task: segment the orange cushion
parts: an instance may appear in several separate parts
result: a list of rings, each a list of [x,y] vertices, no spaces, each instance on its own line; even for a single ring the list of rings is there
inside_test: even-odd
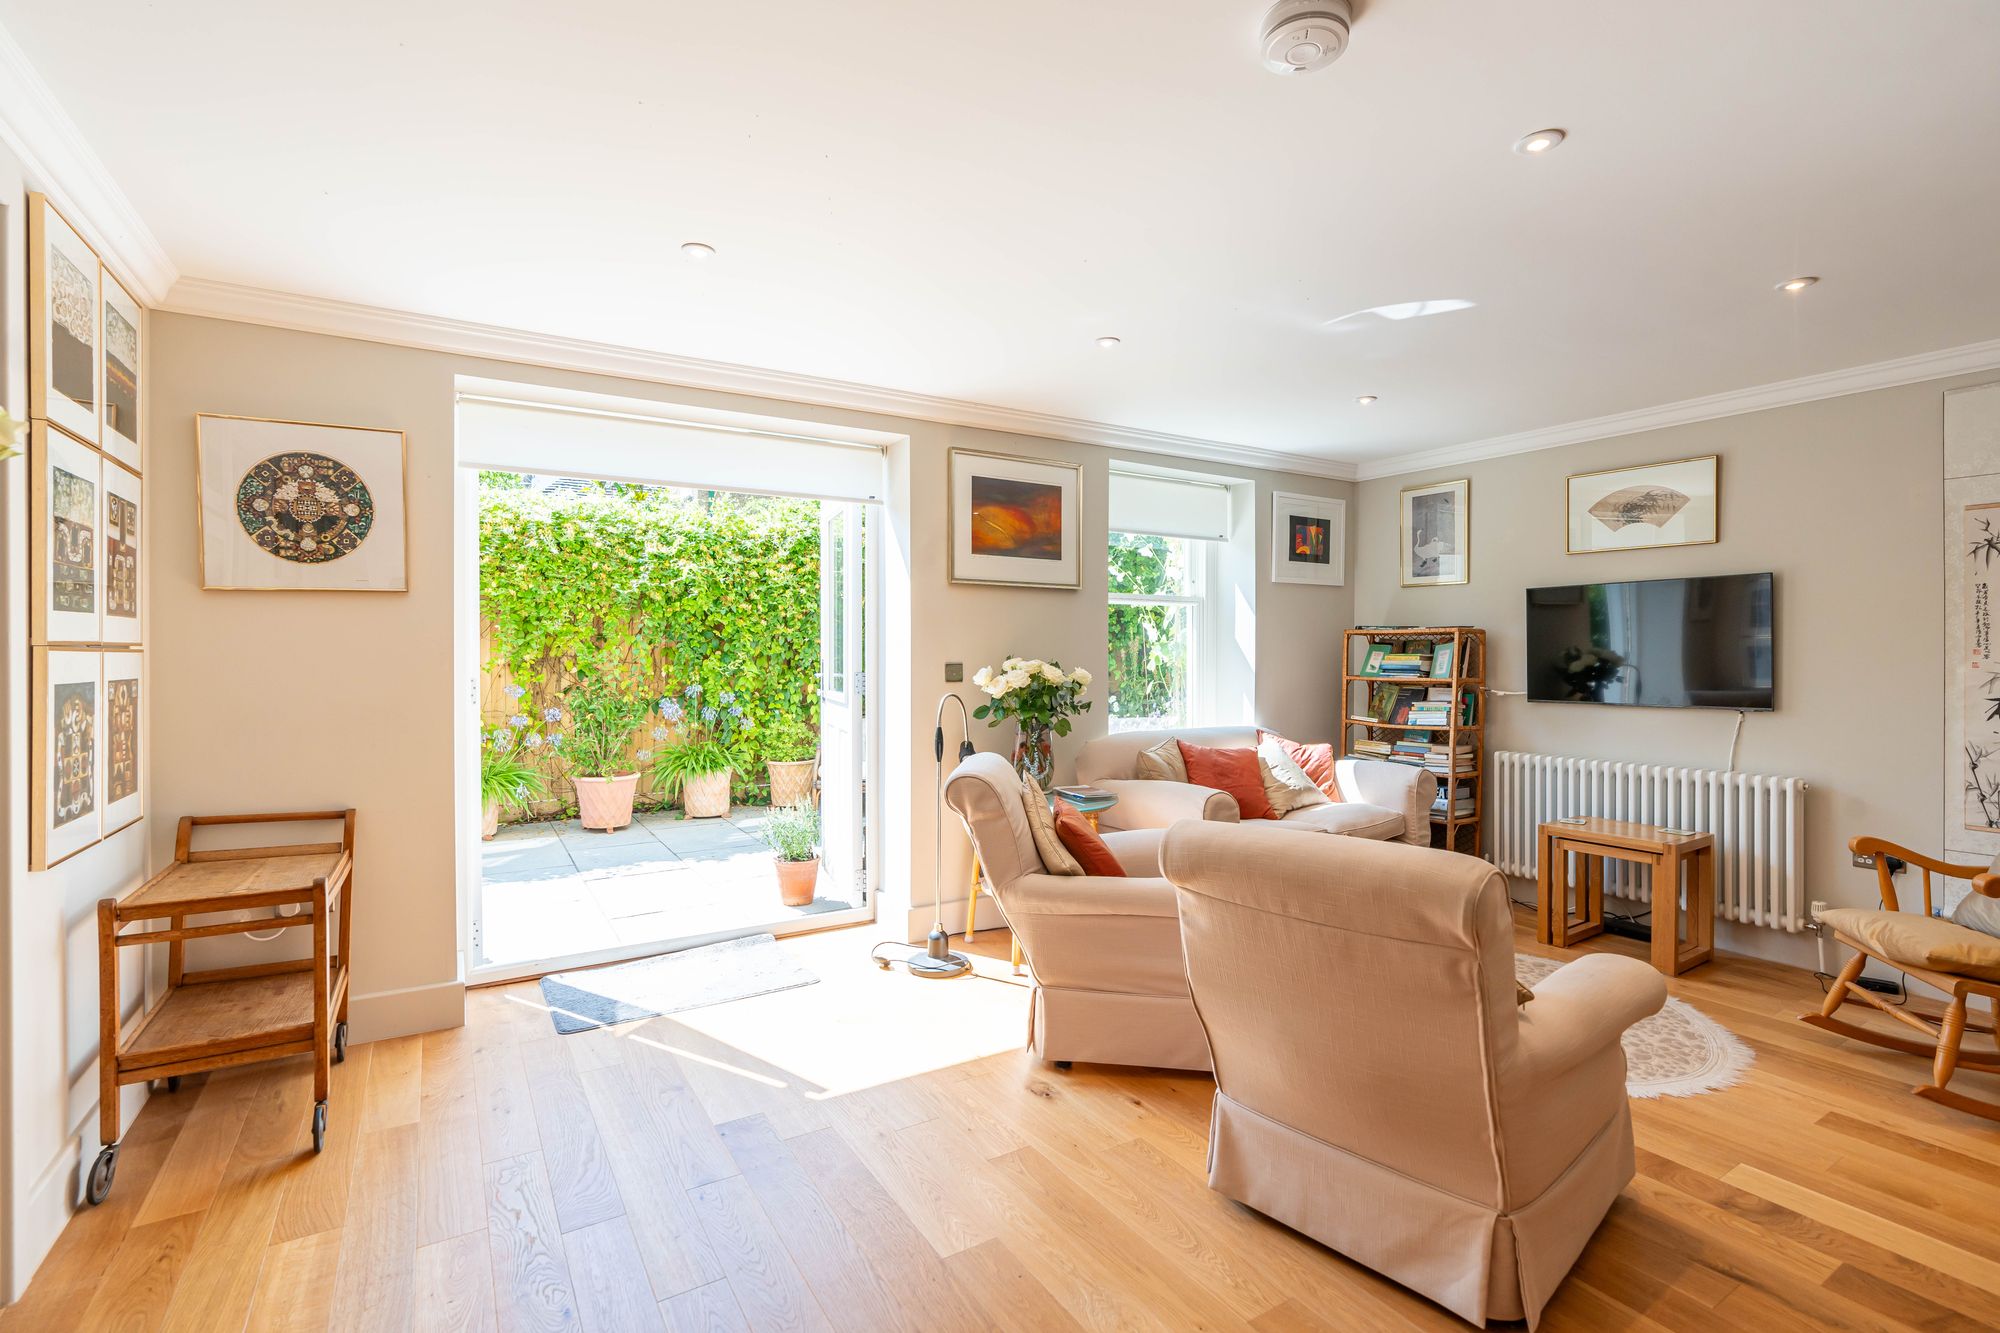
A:
[[[1126,872],[1108,846],[1091,826],[1087,818],[1069,802],[1058,797],[1052,805],[1056,832],[1063,845],[1082,866],[1084,875],[1126,877]]]
[[[1255,749],[1231,749],[1193,745],[1179,740],[1179,746],[1192,784],[1223,790],[1237,800],[1241,819],[1277,818],[1264,787]]]
[[[1331,743],[1300,744],[1273,733],[1259,729],[1259,740],[1274,739],[1332,801],[1338,802],[1342,800],[1334,766],[1336,757]]]

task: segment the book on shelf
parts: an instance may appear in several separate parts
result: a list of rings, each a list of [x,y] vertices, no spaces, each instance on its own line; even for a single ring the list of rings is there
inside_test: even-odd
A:
[[[1392,645],[1384,643],[1370,644],[1359,674],[1370,676],[1381,675],[1382,662],[1392,650]]]
[[[1427,655],[1414,652],[1391,652],[1383,655],[1375,673],[1387,677],[1400,677],[1421,678],[1429,675],[1431,658]]]
[[[1455,805],[1450,807],[1457,817],[1468,817],[1477,813],[1477,801],[1473,795],[1466,793],[1460,795]],[[1444,814],[1448,808],[1445,793],[1441,790],[1439,796],[1433,803],[1431,809],[1434,814]]]
[[[1369,757],[1387,757],[1393,753],[1393,747],[1387,742],[1368,739],[1354,741],[1351,749],[1352,753]]]
[[[1434,649],[1433,656],[1432,673],[1438,677],[1451,677],[1453,673],[1455,648],[1451,641],[1447,640],[1437,644]]]

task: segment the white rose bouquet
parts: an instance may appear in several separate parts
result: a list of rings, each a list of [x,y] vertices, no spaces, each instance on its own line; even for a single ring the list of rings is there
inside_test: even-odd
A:
[[[1051,736],[1067,736],[1071,729],[1071,718],[1089,710],[1092,704],[1080,698],[1093,678],[1085,669],[1065,671],[1059,663],[1009,656],[997,670],[983,666],[973,675],[973,683],[987,694],[990,700],[974,709],[974,716],[995,727],[1012,718],[1020,730],[1014,760],[1016,768],[1046,786],[1052,773]]]

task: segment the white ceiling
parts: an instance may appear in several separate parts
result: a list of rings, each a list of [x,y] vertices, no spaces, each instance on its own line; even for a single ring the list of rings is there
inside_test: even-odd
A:
[[[1339,64],[1296,79],[1266,74],[1253,51],[1261,0],[1017,0],[1004,4],[487,0],[486,4],[361,0],[305,8],[253,0],[99,5],[0,0],[3,22],[186,277],[209,279],[1380,467],[1399,455],[2000,338],[2000,6],[1988,0],[1605,3],[1601,0],[1372,0]],[[1474,309],[1404,322],[1324,322],[1362,307],[1439,297],[1476,301]],[[1517,136],[1553,124],[1572,137],[1546,159],[1511,154]],[[1797,272],[1826,279],[1797,298],[1771,288]],[[677,252],[691,238],[720,251],[701,268]]]

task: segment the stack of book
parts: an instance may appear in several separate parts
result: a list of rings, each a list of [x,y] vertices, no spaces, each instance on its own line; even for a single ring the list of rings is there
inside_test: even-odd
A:
[[[1438,815],[1451,813],[1460,818],[1468,818],[1476,814],[1477,804],[1476,794],[1468,789],[1460,789],[1454,806],[1450,798],[1451,787],[1441,788],[1432,806],[1432,813]]]
[[[1389,758],[1393,753],[1393,746],[1387,741],[1371,739],[1361,739],[1353,742],[1351,749],[1352,753],[1371,758]]]
[[[1430,747],[1427,742],[1417,739],[1402,739],[1394,742],[1392,749],[1393,757],[1404,762],[1423,763]]]
[[[1407,724],[1417,727],[1445,728],[1451,725],[1452,704],[1447,700],[1423,700],[1413,702],[1408,709]]]
[[[1394,652],[1382,655],[1377,672],[1381,676],[1396,677],[1421,678],[1429,674],[1430,658],[1424,654],[1412,652]]]
[[[1477,770],[1478,758],[1475,748],[1462,746],[1454,757],[1448,747],[1440,744],[1428,745],[1423,765],[1432,772],[1441,775],[1449,775],[1455,772],[1468,773]]]

